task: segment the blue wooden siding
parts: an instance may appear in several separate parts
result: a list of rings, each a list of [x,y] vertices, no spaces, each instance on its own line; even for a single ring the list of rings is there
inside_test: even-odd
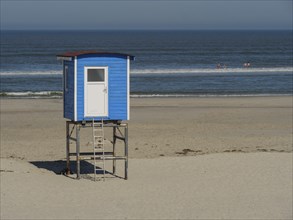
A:
[[[91,118],[84,118],[84,67],[95,66],[107,66],[108,68],[108,117],[109,120],[127,120],[127,57],[123,56],[111,55],[82,55],[78,56],[77,65],[77,121],[86,120],[91,120]]]
[[[69,120],[74,120],[74,61],[64,61],[64,66],[68,65],[68,71],[67,84],[68,88],[66,92],[65,89],[64,87],[64,101],[64,118],[71,119]],[[64,75],[63,78],[64,80]]]

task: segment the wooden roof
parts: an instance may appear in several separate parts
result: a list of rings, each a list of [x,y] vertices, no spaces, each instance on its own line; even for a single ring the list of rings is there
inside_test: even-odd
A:
[[[57,55],[57,59],[67,58],[71,58],[77,56],[91,54],[104,55],[102,54],[107,55],[115,55],[128,57],[129,56],[131,60],[134,60],[135,57],[131,55],[122,53],[111,52],[99,51],[90,50],[88,51],[78,51],[66,52],[62,54]]]

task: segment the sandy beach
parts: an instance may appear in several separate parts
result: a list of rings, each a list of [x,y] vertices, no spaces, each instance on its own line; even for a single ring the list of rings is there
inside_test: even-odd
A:
[[[62,99],[1,99],[1,219],[292,219],[292,96],[281,97],[173,98],[132,98],[129,126],[129,180],[111,178],[103,182],[96,182],[86,179],[77,180],[56,174],[64,168],[65,152],[65,120],[62,115]],[[83,131],[81,146],[88,146],[90,139],[90,131]],[[105,136],[110,140],[110,131]]]

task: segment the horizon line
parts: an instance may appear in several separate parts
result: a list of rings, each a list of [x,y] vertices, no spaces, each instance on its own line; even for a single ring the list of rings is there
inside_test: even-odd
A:
[[[293,31],[293,29],[291,28],[236,28],[200,28],[196,29],[192,28],[162,28],[164,29],[156,28],[116,28],[108,29],[110,28],[100,29],[96,29],[90,28],[86,29],[70,28],[66,29],[58,28],[46,28],[42,29],[36,28],[23,28],[25,29],[17,28],[1,28],[1,31]]]

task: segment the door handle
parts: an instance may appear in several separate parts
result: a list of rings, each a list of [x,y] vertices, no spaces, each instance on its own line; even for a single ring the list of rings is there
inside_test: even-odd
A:
[[[103,91],[105,93],[107,93],[107,87],[105,87]]]

